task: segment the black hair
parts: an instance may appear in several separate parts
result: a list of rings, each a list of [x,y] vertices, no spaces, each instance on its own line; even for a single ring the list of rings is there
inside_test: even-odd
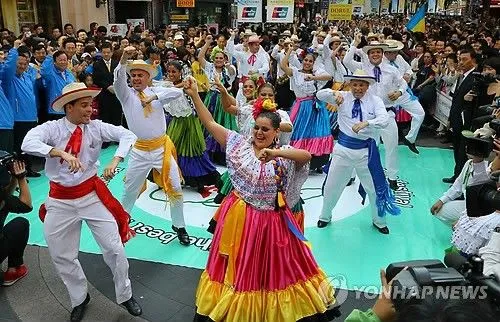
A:
[[[53,55],[53,59],[54,61],[60,56],[64,54],[67,58],[67,56],[65,52],[61,50],[56,51]]]
[[[404,305],[399,311],[396,321],[401,322],[465,322],[474,321],[489,322],[498,321],[494,314],[492,309],[487,300],[455,299],[450,300],[438,299],[431,297],[427,297],[417,304]]]
[[[83,72],[79,74],[78,79],[80,82],[84,83],[87,77],[90,76],[92,77],[92,74],[90,73]]]
[[[263,84],[259,87],[258,87],[257,91],[260,95],[261,90],[264,88],[268,88],[272,89],[272,90],[275,94],[275,89],[273,85],[271,83],[267,83],[267,82]]]
[[[104,42],[101,47],[101,52],[102,50],[103,49],[108,48],[112,50],[113,50],[113,48],[112,43],[106,42]]]
[[[167,63],[167,69],[170,66],[172,66],[178,70],[178,71],[182,72],[183,66],[182,68],[182,64],[179,61],[175,60],[173,60]]]
[[[33,49],[33,52],[38,51],[43,49],[46,50],[46,49],[45,45],[41,44],[37,44],[39,45],[35,45]]]
[[[66,23],[68,24],[65,24],[63,29],[65,30],[67,27],[71,27],[74,28],[72,24],[70,23]]]
[[[281,118],[278,113],[274,112],[266,111],[264,111],[259,114],[258,114],[257,118],[266,118],[270,120],[272,125],[274,129],[278,129],[280,127],[281,119]]]
[[[466,45],[460,49],[460,55],[465,54],[469,54],[471,58],[472,59],[477,62],[477,55],[475,51],[470,45]]]
[[[66,46],[66,44],[71,43],[73,43],[76,47],[76,42],[77,42],[75,38],[69,37],[71,38],[66,38],[63,42],[63,48],[67,47]]]
[[[101,25],[101,26],[98,27],[96,31],[98,32],[102,32],[107,33],[107,29],[106,27]]]
[[[451,59],[456,63],[458,63],[458,59],[456,54],[454,52],[453,54],[449,54],[447,57],[447,59]]]

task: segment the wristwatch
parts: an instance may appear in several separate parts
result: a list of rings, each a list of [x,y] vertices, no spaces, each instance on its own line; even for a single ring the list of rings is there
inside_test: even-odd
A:
[[[499,233],[500,233],[500,226],[499,226],[495,228],[494,231],[494,232]]]

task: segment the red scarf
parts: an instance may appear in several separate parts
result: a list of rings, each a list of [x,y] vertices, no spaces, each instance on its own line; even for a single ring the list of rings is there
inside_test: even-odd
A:
[[[50,186],[49,197],[56,199],[76,199],[85,196],[93,191],[95,191],[98,197],[115,219],[118,225],[119,232],[122,242],[125,243],[133,237],[135,236],[135,232],[129,227],[130,215],[125,211],[123,207],[117,199],[115,199],[103,181],[96,176],[94,176],[89,179],[76,186],[68,187],[62,186],[61,184],[51,181]],[[39,211],[39,216],[42,222],[44,222],[47,212],[45,204],[41,204]]]
[[[82,143],[82,130],[78,125],[75,130],[73,132],[66,146],[65,151],[66,152],[72,154],[73,156],[77,157],[80,152]],[[63,163],[63,159],[61,157],[60,163],[62,164]]]

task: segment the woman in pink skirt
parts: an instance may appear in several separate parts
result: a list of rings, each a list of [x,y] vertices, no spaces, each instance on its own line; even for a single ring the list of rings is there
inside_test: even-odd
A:
[[[256,111],[252,137],[247,137],[226,129],[214,121],[212,116],[199,97],[196,82],[192,80],[184,90],[192,97],[199,118],[205,127],[221,145],[225,147],[228,170],[234,189],[224,200],[217,211],[218,220],[206,268],[201,277],[196,294],[197,313],[194,321],[328,321],[339,315],[338,308],[332,308],[335,302],[333,288],[329,283],[323,271],[319,268],[305,239],[301,232],[289,206],[295,204],[300,199],[300,190],[307,177],[311,153],[288,146],[278,146],[275,141],[279,134],[280,117],[275,111],[275,106],[269,99],[262,103],[262,111]]]

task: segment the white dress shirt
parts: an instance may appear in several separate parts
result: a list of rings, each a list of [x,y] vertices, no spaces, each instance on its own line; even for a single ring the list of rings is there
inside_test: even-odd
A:
[[[249,76],[250,71],[256,72],[265,77],[269,71],[270,67],[270,60],[269,56],[265,50],[261,46],[259,50],[255,55],[257,60],[252,64],[248,63],[249,58],[253,55],[250,51],[240,51],[236,50],[233,36],[228,40],[228,44],[226,48],[226,53],[231,56],[235,58],[238,64],[239,70],[239,74],[243,76]]]
[[[465,198],[466,194],[466,190],[467,186],[478,184],[489,180],[489,176],[488,161],[484,161],[477,163],[473,163],[472,160],[468,160],[465,164],[460,174],[456,179],[453,184],[443,195],[439,200],[445,203],[456,199],[463,194]]]
[[[163,106],[171,100],[179,97],[183,94],[183,90],[175,87],[170,88],[160,87],[147,87],[143,92],[148,96],[157,95],[158,100],[154,100],[151,104],[153,111],[148,117],[145,117],[142,105],[139,96],[139,92],[128,86],[127,81],[126,68],[119,63],[114,72],[114,83],[113,85],[116,95],[120,102],[130,130],[140,139],[153,139],[162,136],[166,133],[166,121]]]
[[[65,117],[58,120],[44,123],[32,129],[26,134],[21,147],[24,152],[34,155],[46,158],[45,167],[46,174],[50,181],[53,181],[67,187],[75,186],[96,175],[99,165],[99,159],[102,143],[107,142],[118,141],[119,145],[114,155],[118,157],[125,158],[137,138],[132,132],[120,126],[116,126],[97,120],[92,120],[87,124],[82,124],[78,126],[82,129],[82,141],[80,153],[77,156],[83,165],[83,170],[76,173],[71,173],[67,162],[60,162],[61,158],[52,158],[48,155],[53,148],[64,151],[72,134],[77,126]]]
[[[402,56],[398,54],[393,62],[389,61],[384,55],[383,61],[397,68],[402,78],[406,73],[410,76],[414,75],[410,65],[410,64],[407,63]]]
[[[389,116],[381,99],[374,95],[367,93],[360,99],[363,121],[367,121],[369,125],[357,133],[352,130],[353,126],[361,121],[359,116],[355,118],[352,117],[352,111],[355,98],[351,92],[341,91],[336,92],[331,89],[324,89],[319,91],[318,91],[316,95],[319,100],[329,103],[333,105],[337,105],[334,94],[338,93],[342,95],[344,99],[343,103],[338,108],[338,122],[340,131],[349,136],[363,140],[370,138],[377,139],[379,138],[378,130],[379,130],[387,126],[389,122]]]
[[[381,71],[380,81],[370,86],[369,91],[382,99],[386,107],[388,108],[405,102],[411,100],[410,94],[406,91],[408,85],[404,79],[400,75],[398,69],[382,61],[382,63],[378,66]],[[375,66],[369,61],[366,55],[361,55],[362,59],[362,62],[358,62],[354,60],[354,54],[360,52],[355,46],[351,46],[345,56],[343,61],[347,68],[354,72],[359,69],[365,71],[369,75],[374,76],[374,70]],[[391,101],[388,96],[388,94],[395,91],[400,91],[402,94],[400,98],[396,101]]]
[[[281,67],[280,64],[281,62],[284,58],[285,54],[284,49],[280,50],[279,45],[276,45],[273,49],[271,55],[271,57],[275,59],[277,62],[277,78],[279,78],[285,75],[285,73]],[[289,58],[289,66],[293,66],[297,68],[298,69],[302,69],[302,65],[299,60],[296,53],[293,50]]]
[[[314,96],[318,89],[323,87],[324,85],[320,85],[326,81],[305,80],[306,75],[312,75],[316,76],[329,75],[323,70],[317,70],[310,74],[304,73],[300,71],[294,66],[289,66],[292,70],[292,76],[290,79],[290,89],[295,92],[296,98],[302,98],[310,96]]]

